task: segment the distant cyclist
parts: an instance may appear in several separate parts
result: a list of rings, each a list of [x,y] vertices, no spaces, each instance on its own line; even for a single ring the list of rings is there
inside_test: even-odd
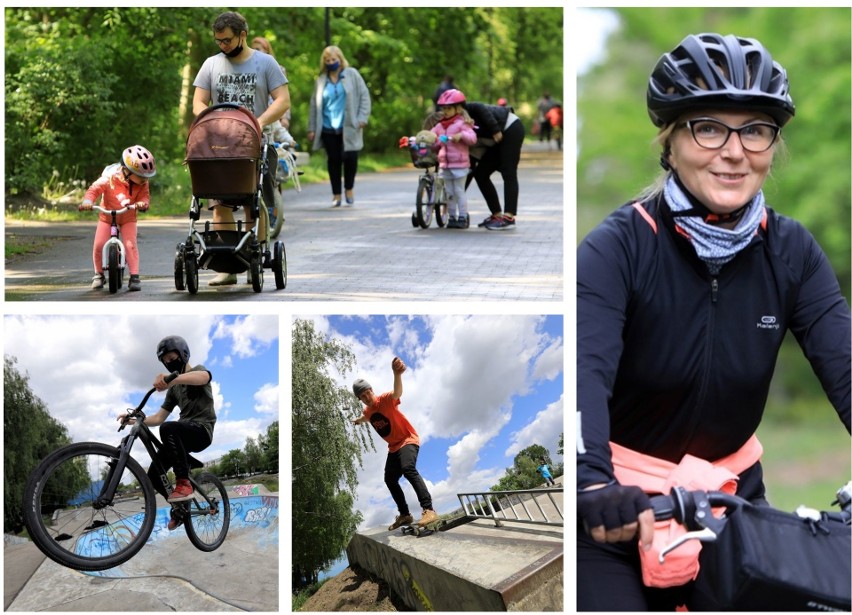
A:
[[[696,573],[699,543],[693,540],[666,556],[665,566],[659,566],[656,549],[670,541],[667,524],[656,529],[647,494],[668,492],[671,486],[689,484],[690,489],[729,490],[757,504],[766,504],[760,459],[762,449],[754,434],[761,421],[778,352],[787,331],[793,332],[848,432],[850,422],[850,312],[829,261],[810,233],[798,222],[776,212],[765,203],[762,189],[781,139],[781,130],[795,114],[786,73],[758,40],[714,34],[688,35],[674,50],[662,56],[651,73],[647,93],[648,114],[659,132],[663,173],[652,187],[613,213],[583,240],[578,250],[577,293],[578,523],[578,611],[671,610],[688,603]]]

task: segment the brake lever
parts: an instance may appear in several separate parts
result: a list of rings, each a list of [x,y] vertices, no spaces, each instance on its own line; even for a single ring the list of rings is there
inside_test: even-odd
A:
[[[704,528],[700,530],[688,532],[674,540],[661,551],[658,558],[660,564],[665,564],[665,556],[689,540],[698,540],[702,542],[714,542],[717,538],[717,534],[712,530],[708,528]]]

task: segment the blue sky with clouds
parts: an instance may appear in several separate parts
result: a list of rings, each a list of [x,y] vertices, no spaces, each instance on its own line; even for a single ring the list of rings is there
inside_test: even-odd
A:
[[[74,441],[96,441],[116,445],[124,434],[118,434],[115,417],[129,407],[135,407],[150,387],[156,374],[166,371],[156,359],[156,345],[165,335],[178,334],[186,338],[191,350],[190,365],[202,364],[212,372],[217,419],[213,442],[210,447],[195,456],[204,461],[216,459],[231,449],[243,449],[247,438],[265,434],[269,425],[279,418],[279,320],[277,316],[218,316],[210,315],[170,316],[158,315],[61,316],[11,315],[4,317],[4,354],[17,358],[17,369],[29,376],[30,388],[46,405],[51,415],[65,425]],[[165,397],[165,393],[155,393],[145,407],[149,415],[157,410]],[[146,465],[149,460],[143,446],[136,446],[133,455]],[[180,417],[176,408],[173,419]]]
[[[357,366],[352,374],[334,375],[340,385],[350,388],[354,378],[366,378],[378,393],[392,389],[393,377],[390,367],[393,356],[400,356],[409,367],[403,376],[404,391],[400,408],[420,435],[422,445],[417,467],[429,486],[438,513],[458,508],[457,492],[487,490],[499,480],[520,450],[534,443],[546,446],[555,462],[563,459],[556,452],[559,437],[563,430],[563,316],[310,316],[318,331],[347,343],[356,356]],[[363,528],[385,525],[397,514],[382,477],[388,445],[374,434],[377,452],[366,455],[363,467],[359,472],[356,507],[364,514]],[[404,478],[401,482],[413,513],[419,513],[416,496]]]

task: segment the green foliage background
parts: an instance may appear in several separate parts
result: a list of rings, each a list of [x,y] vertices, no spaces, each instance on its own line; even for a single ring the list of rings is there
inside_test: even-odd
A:
[[[659,148],[651,143],[657,133],[647,114],[645,99],[648,76],[660,55],[676,46],[688,33],[713,32],[758,38],[787,71],[797,115],[782,132],[789,153],[778,160],[764,188],[768,202],[776,211],[799,220],[811,231],[830,258],[848,302],[852,277],[850,234],[852,191],[850,141],[852,105],[852,22],[849,8],[632,8],[610,9],[618,16],[619,28],[608,37],[604,59],[578,78],[577,240],[581,239],[608,214],[652,183],[659,170]],[[783,509],[804,502],[820,506],[850,475],[849,436],[839,423],[811,369],[792,337],[788,337],[781,351],[764,420],[758,433],[766,446],[765,465],[771,500]]]
[[[218,52],[210,27],[220,9],[194,8],[6,8],[6,192],[39,194],[48,180],[70,185],[74,180],[91,181],[130,144],[142,143],[158,156],[158,179],[171,177],[182,161],[194,77],[205,58]],[[352,66],[361,70],[372,95],[373,111],[365,142],[368,152],[396,150],[399,137],[420,126],[435,88],[448,71],[471,100],[491,102],[504,95],[526,119],[543,89],[561,99],[562,83],[563,31],[562,8],[337,8],[329,10],[331,43],[340,46]],[[304,142],[310,93],[319,70],[319,58],[325,43],[325,8],[237,8],[248,20],[249,40],[258,34],[269,38],[277,60],[287,69],[292,103],[291,133]],[[162,181],[154,183],[154,190],[167,190]]]

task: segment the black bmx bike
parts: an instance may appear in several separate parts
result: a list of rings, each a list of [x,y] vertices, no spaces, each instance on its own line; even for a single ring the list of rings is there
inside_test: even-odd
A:
[[[135,418],[129,433],[116,447],[94,442],[73,443],[60,448],[44,459],[29,476],[23,498],[23,517],[31,539],[46,556],[60,564],[81,571],[99,571],[108,569],[128,561],[144,546],[154,527],[158,509],[154,486],[142,467],[130,454],[135,441],[141,440],[151,457],[162,487],[169,494],[174,488],[158,458],[163,445],[143,422],[145,415],[142,409],[155,390],[151,388],[136,409],[128,409],[127,421],[121,424],[120,431]],[[209,552],[221,546],[229,529],[230,511],[228,495],[222,482],[210,472],[202,472],[189,480],[194,490],[194,499],[172,504],[172,514],[182,521],[189,541],[199,550]],[[204,466],[201,462],[189,455],[190,469],[197,470]],[[174,373],[165,379],[169,382],[179,375]]]

